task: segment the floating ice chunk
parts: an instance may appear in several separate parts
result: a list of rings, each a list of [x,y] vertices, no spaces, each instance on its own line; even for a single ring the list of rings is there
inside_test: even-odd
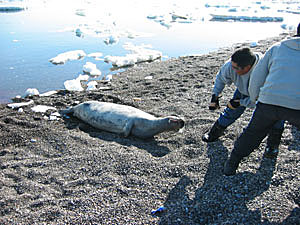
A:
[[[104,58],[104,61],[109,63],[110,62],[113,66],[117,67],[121,67],[132,66],[138,63],[149,61],[152,61],[158,59],[162,57],[162,53],[159,51],[151,49],[148,49],[152,47],[144,45],[136,46],[131,43],[128,43],[122,46],[133,53],[129,54],[124,55],[126,56],[111,56],[109,55]]]
[[[89,75],[84,75],[80,74],[76,79],[83,81],[87,81],[89,79]]]
[[[28,101],[30,102],[16,103],[11,103],[7,105],[9,107],[13,109],[17,108],[15,109],[17,109],[24,106],[27,106],[34,103],[34,101],[32,100]]]
[[[88,57],[99,58],[103,56],[103,53],[99,52],[94,52],[96,53],[91,53],[87,55]]]
[[[86,12],[82,9],[77,9],[75,14],[79,16],[84,16],[82,17],[86,16]]]
[[[95,81],[92,81],[87,84],[87,89],[86,90],[88,91],[97,90],[97,84],[99,84]]]
[[[39,95],[39,91],[35,88],[28,88],[25,93],[25,96],[30,96]]]
[[[185,16],[178,15],[176,14],[172,14],[172,20],[174,21],[178,19],[182,19],[186,20],[189,19]]]
[[[282,29],[290,31],[295,31],[296,29],[297,28],[293,25],[282,24],[281,27]]]
[[[150,19],[157,19],[157,15],[148,15],[147,18]]]
[[[108,45],[115,44],[119,42],[119,40],[118,36],[114,35],[110,35],[109,37],[104,40],[104,43]]]
[[[78,37],[82,37],[83,36],[83,32],[79,29],[81,28],[77,28],[75,32],[76,36]]]
[[[101,75],[101,71],[98,69],[97,68],[95,64],[90,62],[86,62],[86,63],[83,67],[83,71],[88,74],[92,76],[99,76]]]
[[[63,53],[60,54],[55,57],[50,59],[49,61],[54,64],[63,64],[70,60],[77,60],[82,58],[86,56],[86,53],[82,50],[73,50],[75,51],[70,51]]]
[[[160,24],[168,29],[171,27],[171,24],[168,23],[164,21],[161,21]]]
[[[260,21],[263,22],[281,22],[283,21],[283,17],[262,16],[252,16],[242,15],[238,16],[232,15],[223,15],[211,14],[212,18],[211,20],[216,21],[237,21],[254,22]]]
[[[113,64],[112,65],[116,67],[120,67],[133,66],[137,61],[137,55],[129,54],[125,55],[127,56],[109,56],[109,55],[104,58],[105,62],[109,62]]]
[[[31,108],[33,110],[31,111],[37,112],[44,113],[48,110],[58,110],[54,107],[43,105],[38,105],[36,106],[35,106]]]
[[[68,80],[64,82],[64,86],[66,90],[73,91],[82,91],[84,90],[81,85],[80,79],[75,79],[71,80]]]
[[[257,47],[258,45],[258,43],[256,42],[251,42],[250,45],[250,47]]]
[[[16,12],[20,11],[25,10],[25,7],[21,6],[0,6],[0,12]]]
[[[57,93],[57,91],[49,91],[47,92],[46,92],[42,94],[41,94],[38,96],[45,97],[50,96]]]

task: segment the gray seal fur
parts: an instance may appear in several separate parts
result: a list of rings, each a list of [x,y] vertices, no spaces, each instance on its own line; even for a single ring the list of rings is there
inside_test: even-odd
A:
[[[177,131],[184,126],[184,120],[178,117],[174,116],[160,117],[156,117],[150,114],[136,108],[129,106],[118,104],[106,102],[92,101],[87,101],[82,103],[68,109],[60,111],[63,114],[68,114],[72,113],[76,117],[96,128],[110,132],[124,135],[126,137],[130,135],[145,139],[150,138],[157,134],[168,131]]]

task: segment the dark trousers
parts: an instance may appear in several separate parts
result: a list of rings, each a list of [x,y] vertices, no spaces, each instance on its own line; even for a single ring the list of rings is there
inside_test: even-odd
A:
[[[219,119],[218,117],[218,122],[221,126],[226,128],[236,121],[244,112],[246,109],[246,107],[242,106],[240,106],[235,109],[231,109],[228,107],[226,107],[222,113],[221,112]],[[237,90],[239,89],[236,89],[235,93],[234,91],[233,99],[243,99],[248,97],[250,96],[244,95]],[[284,120],[282,121],[278,121],[278,122],[274,124],[273,128],[276,129],[284,129],[284,125],[285,121]]]
[[[266,104],[258,102],[256,108],[248,125],[243,132],[236,141],[234,145],[234,148],[231,154],[235,157],[241,159],[247,156],[257,148],[268,133],[269,131],[276,122],[280,120],[285,120],[300,129],[300,110],[289,109],[289,108],[273,105]]]

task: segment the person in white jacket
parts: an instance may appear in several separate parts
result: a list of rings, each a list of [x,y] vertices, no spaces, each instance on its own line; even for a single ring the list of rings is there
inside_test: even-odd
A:
[[[263,55],[260,53],[254,53],[248,48],[241,48],[234,52],[231,57],[220,69],[216,77],[214,86],[212,92],[211,102],[209,106],[209,110],[215,110],[219,108],[219,97],[226,85],[230,85],[233,83],[236,87],[236,89],[231,100],[228,102],[227,106],[213,125],[209,131],[202,136],[202,140],[205,142],[214,142],[221,136],[222,136],[226,128],[236,121],[244,112],[246,108],[255,108],[255,103],[251,102],[248,91],[249,81],[252,71]],[[278,121],[269,132],[266,150],[264,156],[270,158],[274,158],[278,155],[278,150],[281,138],[284,128],[284,121]]]
[[[263,58],[257,64],[252,73],[249,84],[249,93],[251,101],[256,103],[256,108],[248,125],[243,132],[235,142],[234,147],[229,158],[225,163],[223,173],[228,176],[234,175],[242,158],[246,157],[257,148],[275,123],[280,120],[286,120],[291,124],[300,129],[300,22],[297,31],[297,35],[274,45],[268,49]]]

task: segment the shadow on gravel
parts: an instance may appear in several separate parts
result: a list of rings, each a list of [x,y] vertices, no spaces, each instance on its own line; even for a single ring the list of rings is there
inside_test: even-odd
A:
[[[289,143],[289,145],[288,149],[291,150],[298,150],[296,151],[300,152],[300,145],[298,144],[300,139],[300,130],[298,130],[294,125],[291,130],[292,132],[293,139],[291,143]]]
[[[148,139],[145,140],[134,137],[129,137],[125,138],[120,135],[99,130],[87,124],[76,118],[71,116],[69,119],[64,118],[64,122],[67,128],[70,129],[75,129],[79,128],[82,132],[88,133],[91,137],[100,139],[109,142],[116,142],[124,146],[134,146],[140,149],[146,150],[150,154],[155,157],[162,157],[166,155],[170,152],[169,148],[159,145],[159,144],[154,138]]]
[[[173,224],[179,225],[207,224],[275,224],[267,220],[263,220],[260,209],[252,210],[248,208],[252,200],[259,196],[269,189],[276,163],[276,159],[272,160],[263,157],[259,168],[255,173],[247,172],[237,172],[236,176],[227,177],[222,174],[223,164],[227,158],[228,152],[221,142],[207,145],[207,153],[210,160],[207,171],[205,175],[203,185],[195,191],[195,196],[192,200],[185,189],[190,185],[195,185],[190,178],[186,175],[182,177],[170,192],[164,204],[166,211],[160,215],[160,225]],[[280,224],[296,224],[299,220],[299,207],[294,209],[292,213]],[[250,164],[249,162],[241,162]]]

